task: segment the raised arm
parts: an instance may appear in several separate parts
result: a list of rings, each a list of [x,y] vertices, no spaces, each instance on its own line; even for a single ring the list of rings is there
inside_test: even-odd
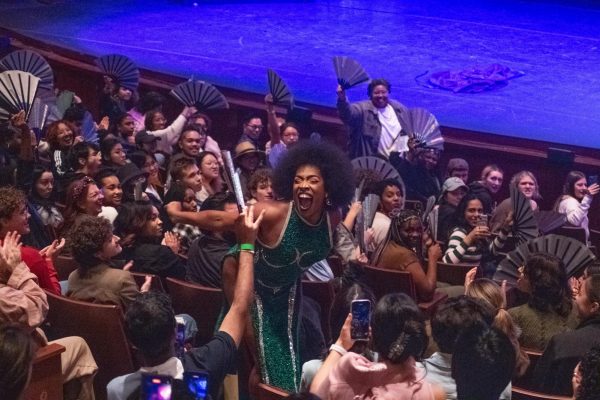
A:
[[[148,133],[161,139],[157,144],[158,149],[167,153],[172,154],[172,145],[176,143],[186,123],[188,118],[196,112],[196,107],[185,107],[180,114],[173,122],[173,123],[164,129],[153,131],[148,131]]]
[[[265,96],[265,101],[267,112],[268,119],[267,124],[267,128],[271,141],[271,145],[273,145],[281,142],[280,133],[279,127],[277,122],[276,113],[274,107],[272,96],[270,93]]]
[[[350,104],[347,99],[344,89],[338,84],[337,91],[337,107],[340,118],[345,124],[349,125],[353,123],[353,121],[358,119],[362,117],[363,113],[361,108],[354,104]]]

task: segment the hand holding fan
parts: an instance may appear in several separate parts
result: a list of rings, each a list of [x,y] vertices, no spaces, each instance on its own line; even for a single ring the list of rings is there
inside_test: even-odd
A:
[[[353,168],[356,181],[357,182],[365,181],[364,186],[366,187],[370,187],[379,182],[386,179],[389,179],[397,181],[403,193],[406,193],[404,183],[397,170],[388,162],[380,158],[371,156],[357,157],[351,161]]]
[[[276,72],[271,69],[267,71],[269,87],[270,94],[272,95],[274,105],[275,104],[281,104],[286,105],[292,108],[294,103],[293,96],[287,85]]]
[[[369,81],[370,78],[362,66],[356,61],[348,57],[342,56],[335,56],[333,59],[334,68],[337,78],[338,84],[341,85],[344,90],[351,88],[360,84],[361,83]]]
[[[83,119],[81,128],[82,136],[86,142],[94,143],[98,145],[99,139],[97,131],[97,127],[92,115],[90,112],[86,111]]]
[[[170,94],[186,106],[191,107],[196,107],[200,111],[214,109],[226,109],[230,107],[224,95],[212,85],[206,82],[193,79],[192,79],[177,85],[171,90]]]
[[[426,110],[421,108],[409,109],[408,121],[410,125],[407,129],[409,136],[420,142],[419,147],[431,148],[439,150],[443,150],[444,146],[444,140],[441,134],[439,123],[433,114]]]
[[[107,75],[116,80],[118,85],[132,91],[137,90],[140,75],[139,70],[132,60],[125,56],[116,54],[112,54],[106,55],[96,59],[96,63],[104,75]]]
[[[576,275],[596,259],[593,253],[582,243],[577,240],[567,237],[559,235],[550,234],[545,236],[538,237],[520,245],[514,250],[508,253],[505,259],[500,262],[494,276],[494,280],[501,282],[506,279],[508,284],[515,285],[520,275],[519,268],[525,264],[529,256],[534,253],[546,253],[557,257],[563,261],[567,278]]]
[[[29,73],[21,71],[5,71],[0,74],[0,107],[3,111],[0,112],[0,119],[6,121],[13,115],[22,110],[26,112],[26,120],[28,119],[31,108],[35,99],[40,79]]]
[[[50,91],[53,90],[53,70],[45,59],[37,53],[29,50],[18,50],[13,52],[12,52],[0,60],[0,67],[4,70],[16,70],[30,73],[40,79],[39,88]]]
[[[510,195],[513,212],[513,224],[512,228],[513,234],[516,240],[516,244],[519,245],[537,237],[539,233],[537,222],[533,213],[530,200],[525,197],[515,185],[510,185]]]

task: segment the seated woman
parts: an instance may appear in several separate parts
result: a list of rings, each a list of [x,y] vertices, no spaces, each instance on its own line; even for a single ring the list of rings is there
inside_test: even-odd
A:
[[[469,185],[470,192],[478,196],[482,203],[484,213],[488,215],[492,213],[495,207],[494,197],[500,190],[503,182],[504,174],[503,170],[498,166],[494,164],[491,164],[484,167],[481,173],[481,180],[472,182]]]
[[[144,126],[147,133],[161,139],[157,144],[157,149],[162,152],[167,154],[171,154],[173,150],[173,146],[176,144],[183,129],[187,122],[187,119],[197,112],[196,107],[184,107],[179,116],[175,119],[171,125],[166,126],[166,120],[161,110],[151,110],[145,114]]]
[[[354,341],[350,338],[351,314],[345,321],[337,346],[333,346],[327,358],[312,383],[311,392],[318,395],[321,399],[360,399],[373,398],[406,399],[446,399],[445,393],[442,389],[427,382],[416,367],[416,361],[421,359],[428,343],[424,320],[416,304],[405,293],[385,295],[376,305],[371,322],[372,336],[372,347],[379,355],[379,362],[372,362],[363,356],[346,350]]]
[[[388,237],[381,250],[374,255],[372,265],[382,268],[407,271],[411,274],[420,300],[428,300],[432,298],[436,287],[437,271],[437,262],[441,257],[442,253],[439,244],[432,244],[428,246],[427,251],[428,257],[427,268],[424,268],[424,261],[422,256],[423,245],[423,228],[420,217],[415,210],[401,210],[397,217],[392,218],[390,230]]]
[[[48,125],[46,139],[49,146],[51,155],[50,159],[52,163],[52,169],[58,178],[62,177],[67,173],[69,169],[68,154],[71,148],[76,141],[83,141],[83,139],[79,137],[75,138],[74,131],[75,128],[68,122],[63,120],[59,120]]]
[[[65,209],[63,213],[64,221],[63,227],[61,232],[61,236],[68,236],[68,232],[73,229],[83,215],[98,216],[102,210],[104,196],[96,184],[94,180],[87,176],[72,182],[68,187],[66,194],[66,198]]]
[[[464,263],[474,265],[481,265],[485,268],[483,264],[489,261],[489,255],[496,255],[497,251],[502,248],[508,235],[508,228],[512,222],[512,215],[504,221],[497,237],[490,241],[490,232],[488,226],[481,221],[484,214],[483,204],[476,193],[469,193],[462,199],[457,208],[455,216],[456,226],[451,230],[445,254],[442,261],[445,263],[453,264]],[[489,271],[484,270],[484,274]]]
[[[454,217],[456,210],[462,199],[467,193],[469,190],[468,186],[459,178],[455,177],[449,177],[444,182],[442,189],[442,193],[439,200],[438,216],[437,239],[442,242],[447,242],[451,230],[454,226]]]
[[[121,247],[119,243],[120,238],[112,233],[112,226],[108,220],[100,217],[85,216],[81,219],[81,223],[71,231],[70,241],[72,254],[80,267],[69,275],[67,296],[78,300],[104,304],[115,304],[121,306],[124,311],[140,292],[136,283],[131,274],[126,271],[110,267],[111,259],[121,253]],[[152,278],[148,277],[142,287],[141,292],[149,290]]]
[[[172,183],[172,184],[165,197],[165,204],[169,204],[172,202],[178,202],[182,211],[188,211],[193,212],[198,211],[194,191],[190,188],[186,187],[184,183],[180,181]],[[179,236],[181,248],[179,253],[186,256],[192,242],[202,234],[201,230],[197,226],[181,223],[176,223],[171,231]]]
[[[29,222],[31,232],[23,238],[24,243],[36,248],[43,248],[51,244],[53,240],[57,239],[57,232],[62,226],[64,219],[55,202],[54,195],[54,177],[52,171],[47,167],[35,166],[32,172],[32,181],[28,196],[28,210],[31,215]]]
[[[115,138],[105,138],[100,144],[101,151],[102,157],[102,162],[103,166],[107,167],[111,167],[117,169],[127,164],[127,156],[122,144],[120,140]]]
[[[372,192],[380,197],[380,203],[372,224],[373,235],[371,245],[371,249],[378,249],[385,240],[388,234],[392,213],[396,210],[404,209],[405,192],[403,184],[394,179],[387,179],[377,183],[377,184]]]
[[[567,281],[563,262],[556,257],[543,253],[536,253],[529,256],[524,266],[519,269],[520,275],[517,284],[519,290],[529,294],[529,299],[526,304],[509,309],[509,313],[517,325],[521,328],[522,332],[519,342],[524,347],[535,350],[542,351],[546,346],[552,337],[558,333],[573,329],[577,326],[576,314],[573,309],[571,290]]]
[[[511,178],[510,185],[516,187],[526,198],[530,200],[531,207],[534,212],[538,211],[538,207],[536,199],[540,199],[539,186],[536,178],[530,171],[520,171]],[[496,233],[500,229],[502,224],[512,209],[511,199],[509,198],[501,202],[492,213],[490,221],[490,228],[492,233]]]
[[[202,188],[200,192],[200,198],[202,202],[208,197],[223,190],[223,184],[220,173],[220,167],[216,155],[208,151],[201,152],[198,157],[198,165],[201,177],[202,177]]]
[[[178,256],[180,249],[179,241],[175,235],[169,232],[165,234],[163,239],[162,223],[157,208],[147,203],[136,202],[123,204],[114,223],[116,233],[122,238],[121,243],[123,247],[122,258],[126,260],[132,260],[134,264],[132,270],[138,272],[154,273],[162,278],[171,277],[184,280],[186,273],[185,265]]]
[[[589,240],[589,223],[588,212],[594,196],[600,192],[600,187],[597,182],[588,187],[586,177],[582,172],[576,171],[571,171],[567,176],[563,189],[563,194],[557,200],[553,210],[566,215],[568,223],[573,226],[583,228],[586,233],[586,239]]]
[[[515,348],[517,358],[515,376],[521,376],[526,372],[529,365],[529,357],[520,347],[518,339],[521,332],[519,327],[515,323],[510,315],[506,310],[506,299],[501,287],[495,282],[489,279],[482,278],[469,282],[465,282],[465,292],[466,296],[478,299],[489,305],[491,310],[495,310],[493,325],[507,335]]]

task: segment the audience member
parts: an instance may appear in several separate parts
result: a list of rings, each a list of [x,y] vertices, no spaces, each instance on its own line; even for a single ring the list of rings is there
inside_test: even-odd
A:
[[[540,200],[539,187],[536,177],[529,171],[520,171],[511,178],[510,185],[517,189],[530,201],[531,209],[535,212],[539,211],[536,200]],[[513,210],[512,202],[510,198],[507,198],[498,205],[491,215],[490,224],[491,233],[496,233],[500,228],[503,222],[506,218]]]
[[[111,168],[102,168],[96,176],[96,181],[103,195],[103,203],[102,210],[98,215],[107,219],[112,223],[114,222],[118,213],[118,209],[122,203],[123,199],[123,190],[118,176],[115,170]]]
[[[251,196],[254,201],[262,202],[270,200],[274,200],[274,195],[272,187],[272,177],[273,173],[271,169],[267,168],[258,168],[252,175],[249,180],[247,189]]]
[[[373,232],[371,242],[372,249],[377,250],[384,242],[388,234],[392,216],[404,208],[405,192],[404,185],[395,179],[386,179],[376,183],[373,193],[379,196],[380,202],[371,226]]]
[[[200,175],[202,179],[202,189],[200,193],[201,201],[203,201],[209,196],[222,191],[223,189],[223,184],[221,178],[219,164],[216,155],[211,152],[205,151],[197,156]]]
[[[29,221],[30,229],[30,233],[23,236],[23,242],[26,244],[36,248],[43,248],[51,244],[57,237],[57,233],[63,225],[64,219],[55,202],[55,181],[53,173],[49,168],[41,166],[37,166],[33,168],[29,194],[27,198],[28,204],[28,210],[31,215]]]
[[[96,144],[88,142],[78,142],[72,146],[68,155],[69,159],[69,170],[66,172],[72,172],[75,178],[80,178],[83,176],[95,177],[100,168],[102,159],[100,153],[100,149]]]
[[[468,184],[469,166],[468,162],[461,158],[451,158],[448,162],[446,169],[446,173],[445,178],[447,179],[452,177],[456,177],[462,180],[464,184]]]
[[[183,182],[173,182],[165,197],[165,203],[169,204],[173,202],[177,202],[182,211],[194,212],[198,209],[194,191],[190,188],[186,187]],[[181,223],[177,223],[172,227],[172,232],[178,236],[180,241],[180,254],[187,256],[191,243],[201,235],[201,231],[197,226]]]
[[[573,397],[574,400],[595,400],[600,392],[600,379],[597,378],[600,376],[600,346],[596,345],[584,356],[582,360],[577,366],[574,372],[572,382],[574,396]]]
[[[504,174],[502,169],[493,163],[484,167],[481,173],[481,180],[472,182],[469,184],[470,192],[476,195],[481,200],[483,207],[483,211],[486,215],[490,215],[496,207],[496,203],[494,199],[495,195],[500,191],[503,181]]]
[[[245,142],[250,142],[256,150],[264,150],[264,145],[261,146],[261,138],[264,128],[262,120],[258,115],[254,114],[249,114],[242,120],[243,126],[243,132],[239,140],[238,139],[238,144]],[[237,148],[236,149],[236,153],[238,153]]]
[[[127,156],[122,144],[120,140],[115,138],[106,138],[101,142],[100,146],[102,157],[102,162],[104,166],[111,167],[117,169],[127,164]]]
[[[589,223],[588,212],[594,196],[600,191],[600,186],[597,182],[588,187],[586,177],[582,172],[576,171],[571,171],[567,176],[563,189],[563,194],[558,198],[553,210],[566,215],[568,223],[573,226],[583,228],[586,233],[586,240],[589,240]]]
[[[450,232],[455,225],[454,217],[458,206],[469,190],[468,186],[459,178],[455,177],[450,177],[445,180],[441,191],[441,195],[438,202],[439,206],[438,211],[437,241],[447,242],[449,238]]]
[[[245,199],[250,199],[250,194],[248,191],[248,183],[253,173],[261,166],[264,153],[256,148],[250,141],[244,141],[238,143],[235,148],[233,160],[236,166],[239,167],[241,173],[239,174],[240,182]]]
[[[407,199],[420,201],[424,206],[427,202],[429,197],[439,198],[441,187],[437,171],[439,156],[439,150],[431,148],[417,147],[416,140],[411,138],[409,141],[409,151],[404,159],[399,153],[395,153],[390,156],[390,162],[399,172],[406,186],[406,195]]]

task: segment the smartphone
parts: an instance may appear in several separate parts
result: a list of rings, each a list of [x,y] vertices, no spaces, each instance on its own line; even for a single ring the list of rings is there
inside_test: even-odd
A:
[[[368,340],[369,336],[369,332],[371,312],[371,301],[365,299],[352,300],[351,307],[352,320],[351,329],[351,338],[355,340]]]
[[[598,184],[599,178],[599,176],[597,175],[592,175],[587,177],[587,185],[588,187],[594,184]]]
[[[477,223],[477,226],[488,226],[488,215],[486,214],[481,214]]]
[[[141,395],[141,400],[172,400],[172,377],[165,375],[142,374]]]
[[[188,394],[192,396],[197,400],[203,400],[207,397],[208,393],[208,374],[205,372],[195,372],[185,371],[184,374],[184,383]]]
[[[176,356],[180,359],[182,360],[185,352],[185,324],[181,321],[178,320],[176,324],[176,340],[175,344]]]
[[[143,200],[142,193],[143,195],[143,180],[139,180],[135,183],[134,190],[134,199],[135,201],[139,201]]]

